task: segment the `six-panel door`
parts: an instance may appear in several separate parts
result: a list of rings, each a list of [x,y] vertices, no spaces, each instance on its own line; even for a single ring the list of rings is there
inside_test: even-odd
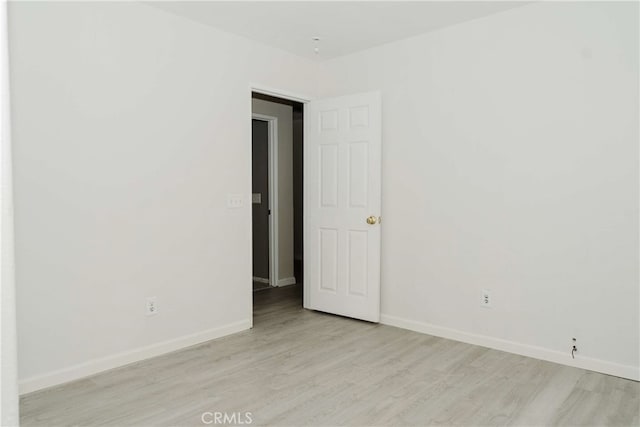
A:
[[[305,107],[305,161],[304,165],[305,187],[304,279],[305,283],[305,307],[317,310],[375,322],[379,321],[380,301],[380,256],[381,174],[381,102],[379,93],[375,92],[309,102]]]

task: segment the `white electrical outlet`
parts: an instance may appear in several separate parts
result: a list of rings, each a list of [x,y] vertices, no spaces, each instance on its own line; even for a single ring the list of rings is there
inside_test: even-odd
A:
[[[146,315],[149,316],[157,314],[158,310],[157,301],[157,297],[148,297],[146,300]]]
[[[481,306],[486,308],[490,308],[492,305],[491,291],[487,289],[483,289],[482,291],[481,300]]]

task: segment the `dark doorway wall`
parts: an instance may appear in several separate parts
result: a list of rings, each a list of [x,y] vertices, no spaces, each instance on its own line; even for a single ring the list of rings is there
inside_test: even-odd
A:
[[[293,107],[293,195],[294,215],[294,272],[297,283],[303,283],[303,216],[303,104],[294,102]]]
[[[268,122],[254,119],[252,122],[252,192],[255,194],[260,194],[260,203],[252,203],[253,239],[253,276],[257,278],[269,279],[269,184],[268,135]]]

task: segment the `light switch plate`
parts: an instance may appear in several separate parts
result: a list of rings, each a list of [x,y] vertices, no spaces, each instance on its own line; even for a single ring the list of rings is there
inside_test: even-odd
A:
[[[233,209],[241,208],[243,205],[243,198],[242,194],[230,194],[228,195],[227,206],[228,208]]]

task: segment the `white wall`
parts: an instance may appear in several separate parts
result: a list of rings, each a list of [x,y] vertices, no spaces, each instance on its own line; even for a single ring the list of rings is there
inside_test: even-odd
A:
[[[108,2],[14,3],[10,6],[10,27],[15,155],[16,248],[18,292],[19,375],[24,392],[249,327],[251,315],[251,181],[251,120],[250,81],[300,94],[312,94],[315,68],[306,60],[212,29],[140,3]],[[246,203],[242,209],[227,210],[227,194],[244,193]],[[146,296],[158,297],[159,314],[147,318],[144,312]]]
[[[639,354],[638,191],[638,3],[551,3],[531,5],[323,63],[320,72],[320,96],[330,96],[379,89],[383,92],[383,167],[382,308],[384,322],[638,379]],[[479,307],[481,289],[492,290],[493,309]],[[578,338],[579,357],[572,362],[569,353],[571,337]]]
[[[294,262],[293,239],[294,235],[293,218],[293,107],[258,99],[252,99],[252,112],[278,118],[278,247],[279,251],[278,262],[278,279],[284,281],[281,283],[290,283],[294,279]]]
[[[16,318],[14,245],[12,163],[11,135],[10,124],[8,43],[7,10],[7,2],[3,0],[0,3],[0,316],[0,425],[8,427],[19,425],[19,410],[17,372],[17,341]]]

